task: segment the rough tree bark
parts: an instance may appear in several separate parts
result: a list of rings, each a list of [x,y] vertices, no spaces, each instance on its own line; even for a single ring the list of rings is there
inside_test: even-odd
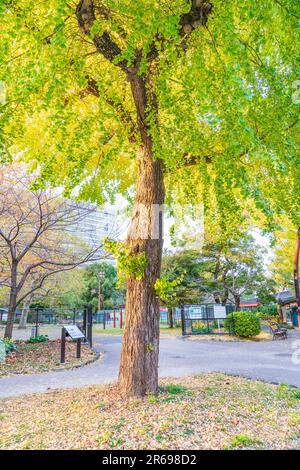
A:
[[[29,308],[33,298],[33,295],[30,295],[25,301],[23,305],[22,311],[19,324],[18,327],[18,329],[26,329],[27,325],[27,321],[29,310]]]
[[[220,260],[221,254],[219,250],[216,255],[216,261],[215,268],[213,272],[213,279],[215,287],[218,289],[219,285],[219,277],[221,270],[221,262]],[[220,290],[216,290],[213,294],[214,300],[216,304],[222,304],[221,295],[219,291]]]
[[[229,293],[228,288],[227,290],[225,287],[224,292],[221,298],[222,304],[223,306],[227,304],[228,296],[229,298]]]
[[[158,386],[159,327],[159,300],[155,293],[154,285],[160,274],[163,239],[161,219],[159,215],[159,210],[164,201],[163,165],[161,161],[153,158],[152,141],[149,130],[146,124],[146,111],[149,101],[146,88],[150,84],[136,73],[129,76],[133,98],[137,112],[138,124],[142,142],[142,146],[138,164],[138,173],[134,212],[127,240],[127,244],[132,254],[145,253],[147,260],[147,266],[142,280],[138,280],[132,275],[127,281],[126,316],[119,375],[119,386],[123,393],[127,395],[143,396],[147,393],[156,393]],[[152,100],[152,110],[154,105]]]
[[[235,310],[238,311],[240,311],[241,296],[239,295],[234,295],[235,306]]]
[[[169,309],[168,307],[168,312],[169,326],[170,328],[174,328],[174,316],[173,314],[174,310],[171,306]]]

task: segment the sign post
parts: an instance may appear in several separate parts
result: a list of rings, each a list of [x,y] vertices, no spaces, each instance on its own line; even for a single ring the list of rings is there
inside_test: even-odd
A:
[[[93,319],[92,306],[90,305],[88,305],[87,310],[87,341],[89,342],[90,346],[91,348],[92,346],[92,333]]]
[[[62,328],[61,339],[61,363],[65,363],[65,356],[66,340],[66,336],[70,336],[71,338],[72,339],[77,341],[76,352],[76,357],[79,358],[81,357],[81,340],[85,337],[84,335],[79,328],[75,325],[67,325]]]
[[[35,337],[36,339],[39,335],[39,308],[36,308],[36,318],[35,333]]]
[[[76,342],[77,340],[76,355],[77,359],[79,359],[81,356],[81,338],[77,338]]]
[[[65,363],[65,353],[66,335],[66,331],[64,327],[62,328],[61,337],[61,358],[60,362],[63,363]]]
[[[87,316],[88,306],[86,306],[84,307],[83,318],[83,332],[86,338],[87,334]]]

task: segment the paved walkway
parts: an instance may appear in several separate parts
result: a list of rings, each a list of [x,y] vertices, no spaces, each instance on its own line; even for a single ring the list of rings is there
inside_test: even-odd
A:
[[[196,373],[214,371],[222,372],[275,383],[286,383],[300,388],[300,365],[293,364],[292,359],[294,341],[298,339],[300,348],[300,331],[290,331],[288,341],[258,342],[235,342],[195,341],[179,338],[162,339],[160,345],[160,364],[159,373],[161,377],[173,377],[186,376]],[[17,376],[0,379],[0,398],[16,396],[56,389],[79,387],[94,384],[103,384],[115,381],[117,377],[122,337],[99,335],[94,340],[95,349],[104,353],[103,357],[94,363],[78,369],[57,371],[43,374]]]

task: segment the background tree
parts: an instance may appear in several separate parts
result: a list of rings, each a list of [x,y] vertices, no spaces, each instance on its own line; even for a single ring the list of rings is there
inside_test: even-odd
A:
[[[274,256],[270,264],[269,268],[276,283],[278,290],[285,290],[293,288],[293,262],[295,245],[295,241],[297,233],[297,228],[286,219],[279,222],[281,222],[275,234]]]
[[[254,239],[251,235],[244,233],[237,238],[228,240],[226,244],[208,244],[204,246],[203,255],[203,260],[206,264],[206,268],[208,275],[206,279],[207,286],[213,294],[216,302],[224,305],[229,300],[234,302],[236,310],[240,310],[241,296],[260,296],[274,300],[273,296],[274,292],[274,283],[268,278],[264,261],[266,253],[264,249],[256,243]]]
[[[227,273],[227,267],[224,262],[224,252],[227,248],[227,241],[216,239],[214,242],[208,241],[204,244],[202,252],[202,260],[201,258],[203,273],[203,289],[210,293],[216,303],[224,305],[227,303],[229,296],[229,289],[223,284]]]
[[[42,287],[47,279],[55,274],[103,257],[103,249],[101,244],[91,247],[78,241],[71,232],[75,230],[77,224],[83,221],[94,209],[82,207],[76,203],[68,202],[50,191],[42,189],[32,190],[33,178],[18,169],[5,167],[5,173],[2,167],[2,177],[0,187],[0,267],[1,272],[0,285],[9,289],[8,317],[4,336],[10,339],[12,335],[14,318],[17,307],[22,305],[25,300]]]
[[[241,200],[248,199],[266,216],[266,227],[271,228],[275,211],[288,211],[290,218],[299,219],[299,110],[292,97],[298,75],[299,27],[300,5],[291,0],[279,2],[273,0],[249,1],[197,0],[135,1],[97,0],[33,2],[29,0],[4,0],[1,4],[1,21],[0,78],[7,82],[7,101],[1,112],[1,141],[3,159],[22,151],[22,157],[39,165],[42,180],[64,185],[67,195],[76,186],[80,187],[80,197],[99,201],[120,191],[131,198],[135,186],[135,201],[131,225],[126,244],[127,254],[133,258],[138,254],[146,260],[143,278],[129,269],[127,278],[126,321],[122,350],[119,384],[124,393],[139,395],[158,390],[159,306],[154,287],[160,275],[162,244],[161,217],[157,216],[156,233],[153,237],[153,205],[175,202],[196,204],[203,202],[206,210],[214,201],[225,234],[228,225],[239,226],[242,215]],[[134,266],[132,258],[128,264]]]
[[[169,324],[172,329],[174,325],[173,318],[173,308],[185,304],[196,304],[201,302],[205,294],[203,287],[202,277],[203,271],[202,267],[199,261],[200,256],[201,256],[198,250],[181,250],[181,251],[169,254],[165,253],[162,260],[162,269],[161,278],[166,280],[169,283],[171,283],[167,289],[167,298],[161,301],[168,309]],[[172,282],[177,281],[175,280],[180,279],[178,285],[172,286]]]
[[[44,294],[47,292],[40,292],[44,290],[41,286],[39,290],[34,288],[39,285],[40,281],[40,277],[43,273],[34,273],[36,274],[30,276],[30,286],[26,286],[29,291],[31,292],[24,300],[22,304],[22,310],[21,315],[18,326],[18,329],[25,329],[27,326],[27,322],[29,310],[31,305],[34,300],[35,295],[38,293],[46,295]]]
[[[203,271],[203,267],[200,263],[201,255],[197,250],[186,250],[164,255],[162,263],[162,277],[166,277],[168,280],[172,281],[180,277],[182,277],[180,284],[176,289],[176,299],[177,305],[192,303],[199,303],[204,295],[204,291],[201,284]]]
[[[109,309],[115,306],[124,304],[125,300],[125,293],[124,288],[119,288],[118,283],[117,270],[112,264],[104,263],[94,263],[90,265],[85,269],[83,281],[84,281],[84,288],[82,298],[84,302],[93,305],[95,311],[98,307],[98,273],[103,273],[101,280],[101,309]]]
[[[221,243],[206,243],[201,251],[195,250],[180,251],[163,257],[162,268],[162,277],[170,283],[167,299],[163,302],[170,308],[184,304],[191,304],[200,303],[209,297],[213,298],[215,302],[224,305],[229,301],[234,302],[236,310],[240,309],[241,297],[249,296],[257,296],[264,302],[274,302],[275,281],[267,276],[264,264],[265,251],[256,243],[251,235],[245,233],[237,239],[229,241],[223,247]],[[180,282],[173,287],[172,283],[180,277]]]
[[[44,302],[46,306],[53,307],[61,307],[76,308],[84,306],[84,281],[85,267],[81,266],[70,271],[62,272],[55,275],[51,278],[51,286],[50,295],[43,296],[42,300],[40,295],[37,300]]]
[[[85,270],[82,266],[81,268],[75,268],[69,271],[64,271],[57,273],[55,273],[44,282],[42,287],[36,290],[32,288],[39,284],[40,280],[40,276],[43,276],[43,272],[39,272],[36,276],[31,276],[32,284],[34,284],[27,289],[32,293],[23,301],[21,315],[18,326],[19,329],[23,329],[27,327],[27,320],[29,311],[33,306],[36,307],[74,308],[82,307],[84,304],[83,292],[84,294],[84,280],[83,278]]]
[[[268,275],[266,275],[262,278],[260,283],[257,287],[255,291],[256,295],[263,305],[271,304],[275,305],[276,299],[275,295],[277,291],[276,287],[276,283],[272,277],[271,278],[269,272]]]

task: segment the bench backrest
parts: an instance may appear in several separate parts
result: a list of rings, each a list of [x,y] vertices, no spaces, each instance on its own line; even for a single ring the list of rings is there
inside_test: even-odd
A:
[[[270,330],[271,328],[272,332],[275,332],[273,333],[280,331],[279,324],[276,322],[269,322]]]

